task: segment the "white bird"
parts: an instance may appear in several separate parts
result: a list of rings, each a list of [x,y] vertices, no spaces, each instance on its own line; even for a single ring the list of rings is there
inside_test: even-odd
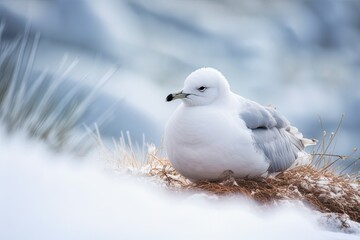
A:
[[[226,79],[218,70],[211,68],[201,68],[190,74],[185,80],[183,89],[179,92],[168,95],[166,100],[170,101],[181,98],[182,102],[170,118],[165,129],[165,146],[168,157],[175,170],[192,181],[205,180],[221,180],[226,172],[230,172],[234,178],[238,178],[264,176],[271,173],[280,172],[300,163],[300,159],[309,159],[303,156],[309,156],[304,150],[305,146],[316,144],[315,140],[305,139],[295,127],[291,126],[288,120],[277,112],[273,107],[260,105],[256,102],[246,99],[232,92]]]

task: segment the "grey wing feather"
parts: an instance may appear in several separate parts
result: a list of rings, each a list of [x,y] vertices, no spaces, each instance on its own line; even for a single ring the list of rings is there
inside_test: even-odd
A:
[[[256,147],[259,151],[263,152],[270,164],[268,171],[270,173],[283,171],[290,167],[298,157],[298,152],[303,149],[301,142],[283,128],[275,128],[268,129],[260,128],[252,130],[254,140],[255,140]]]
[[[266,108],[255,102],[251,101],[246,101],[243,106],[241,110],[240,116],[244,121],[247,127],[251,129],[253,129],[261,127],[267,128],[271,128],[277,125],[276,119],[272,116],[271,112],[266,109]]]
[[[296,159],[299,151],[303,151],[304,147],[300,140],[296,136],[289,132],[290,124],[286,118],[277,112],[275,108],[270,106],[266,107],[252,101],[247,100],[242,106],[240,116],[248,128],[252,130],[253,139],[254,139],[257,150],[263,152],[270,165],[268,171],[269,173],[283,171],[290,167]]]
[[[277,112],[275,108],[271,106],[266,106],[268,107],[264,107],[271,115],[275,120],[276,122],[276,127],[279,128],[286,128],[290,126],[290,123],[284,116]]]

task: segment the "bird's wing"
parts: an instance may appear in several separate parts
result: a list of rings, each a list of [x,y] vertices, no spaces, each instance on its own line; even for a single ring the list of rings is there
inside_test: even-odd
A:
[[[291,125],[285,117],[278,113],[274,107],[270,106],[263,106],[254,101],[242,99],[241,104],[241,108],[239,109],[240,113],[240,116],[244,121],[247,127],[251,129],[262,128],[271,128],[275,127],[280,128],[285,128]]]
[[[274,127],[269,129],[263,128],[252,129],[252,133],[256,148],[264,154],[269,162],[269,167],[268,172],[270,173],[283,171],[291,167],[297,158],[299,152],[303,150],[303,146],[300,141],[294,136],[283,128]]]
[[[290,167],[294,162],[298,156],[298,152],[303,150],[304,148],[300,138],[291,131],[296,128],[291,127],[289,121],[283,116],[277,112],[275,108],[263,106],[253,101],[242,99],[241,102],[241,109],[239,109],[239,116],[245,123],[247,127],[251,130],[256,149],[265,155],[270,164],[268,171],[269,173],[283,171]]]

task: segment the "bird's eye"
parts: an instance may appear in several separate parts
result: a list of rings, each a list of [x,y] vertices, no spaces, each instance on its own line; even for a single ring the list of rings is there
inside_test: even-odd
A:
[[[197,89],[197,90],[201,92],[204,92],[207,88],[203,86],[202,86]]]

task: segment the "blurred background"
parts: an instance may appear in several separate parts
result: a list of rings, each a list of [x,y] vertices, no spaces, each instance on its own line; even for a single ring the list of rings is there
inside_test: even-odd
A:
[[[326,132],[335,131],[343,112],[345,116],[336,139],[336,153],[347,154],[360,144],[360,89],[360,1],[355,0],[339,1],[334,0],[270,1],[259,0],[245,1],[230,0],[222,1],[200,0],[191,1],[139,0],[113,0],[96,1],[72,0],[0,0],[0,18],[2,22],[1,66],[3,75],[0,84],[3,97],[1,115],[7,129],[27,128],[30,135],[36,135],[48,142],[65,142],[64,132],[74,128],[77,133],[86,132],[97,121],[102,137],[119,139],[121,132],[129,131],[133,140],[141,144],[144,140],[160,144],[166,121],[178,103],[166,103],[165,98],[168,93],[181,89],[186,76],[196,69],[205,66],[217,68],[228,78],[234,92],[265,105],[272,104],[308,137],[322,139],[322,129],[319,116]],[[69,119],[79,107],[81,112],[69,123],[61,125],[57,119]],[[63,126],[59,132],[48,134],[59,126]],[[39,104],[44,100],[51,102],[49,106]],[[29,101],[40,107],[29,108]],[[21,114],[23,120],[14,124]],[[30,111],[23,116],[26,109]]]
[[[247,0],[172,0],[104,0],[100,1],[74,0],[0,0],[0,239],[135,239],[170,239],[208,239],[241,236],[245,239],[269,239],[270,235],[282,239],[327,239],[355,239],[360,230],[351,230],[338,226],[328,215],[324,216],[298,202],[293,203],[286,201],[268,209],[258,208],[257,204],[241,198],[220,198],[203,193],[165,191],[162,184],[131,167],[122,167],[121,161],[113,161],[133,152],[122,151],[121,147],[130,142],[143,153],[155,149],[143,143],[161,144],[165,123],[180,102],[165,103],[165,98],[169,93],[180,90],[184,80],[192,71],[205,66],[217,68],[227,77],[234,92],[265,105],[272,104],[308,137],[321,139],[323,129],[327,131],[326,139],[337,127],[344,112],[345,116],[331,147],[326,151],[349,155],[355,146],[360,147],[360,1],[356,0]],[[97,130],[110,149],[95,144]],[[120,144],[120,148],[112,149],[112,139]],[[351,169],[359,176],[359,165]],[[345,161],[343,167],[346,173],[350,172]],[[323,216],[329,222],[321,225]]]

